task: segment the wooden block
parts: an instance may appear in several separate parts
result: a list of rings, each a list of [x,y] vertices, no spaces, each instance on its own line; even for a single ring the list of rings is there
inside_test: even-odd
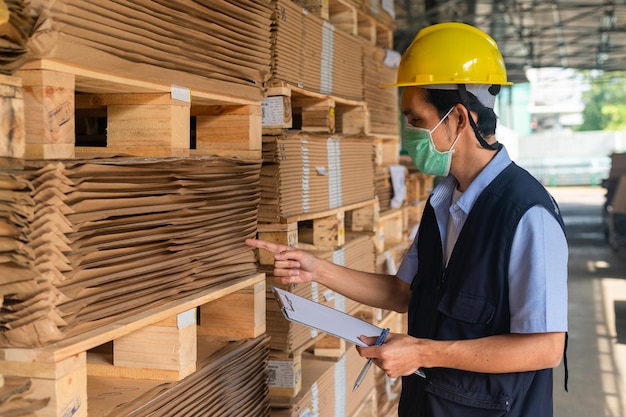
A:
[[[189,142],[190,132],[189,122],[190,118],[190,104],[182,101],[171,99],[169,93],[166,94],[160,94],[160,99],[156,103],[150,102],[132,102],[130,96],[128,101],[120,100],[120,104],[111,104],[107,106],[107,147],[114,151],[124,149],[137,156],[155,156],[145,154],[151,148],[169,149],[169,156],[188,156],[190,146]]]
[[[13,376],[28,377],[32,383],[32,388],[24,398],[28,399],[37,400],[47,399],[49,404],[43,409],[37,411],[36,415],[44,417],[73,416],[87,417],[87,388],[86,353],[83,352],[56,363],[18,362],[0,362],[0,368],[5,376]]]
[[[413,173],[406,176],[406,188],[407,192],[406,201],[410,204],[422,200],[424,182],[420,175]]]
[[[198,335],[221,336],[232,339],[255,338],[266,332],[266,321],[265,317],[266,309],[265,280],[251,286],[220,298],[204,305],[200,306],[200,324],[198,328]]]
[[[24,95],[25,147],[25,158],[73,158],[74,154],[73,147],[75,139],[74,101],[75,75],[47,70],[21,70],[16,73],[22,78]]]
[[[24,98],[21,78],[3,75],[0,75],[0,112],[1,116],[0,131],[0,157],[17,158],[23,159],[25,155],[25,135],[24,112]]]
[[[378,229],[379,221],[380,207],[378,202],[374,203],[374,204],[354,209],[347,214],[350,216],[350,230],[357,232],[374,232]]]
[[[311,13],[325,20],[329,20],[329,0],[294,0],[295,3],[302,7],[306,9]]]
[[[340,1],[334,1],[329,3],[329,15],[328,20],[336,27],[344,31],[353,35],[358,35],[357,22],[357,12],[355,7]]]
[[[117,367],[155,369],[173,371],[174,380],[180,380],[196,371],[197,349],[197,331],[195,309],[179,314],[172,318],[146,327],[124,336],[113,341],[113,365]],[[141,374],[142,379],[146,374]]]
[[[383,165],[391,165],[399,163],[400,150],[401,146],[399,137],[393,137],[389,138],[384,138],[382,142],[382,161]]]
[[[316,356],[339,358],[346,352],[346,344],[345,340],[335,337],[336,336],[325,335],[319,340],[315,342],[314,348],[314,352]]]
[[[289,400],[296,396],[300,391],[302,387],[302,362],[300,354],[293,355],[275,350],[270,352],[268,365],[269,381],[269,396],[271,401]]]
[[[358,35],[362,38],[366,39],[372,44],[376,44],[376,26],[374,17],[364,13],[359,13],[358,16],[357,26],[358,30]]]
[[[301,242],[314,245],[317,250],[333,249],[345,245],[345,212],[341,211],[328,216],[317,218],[312,220],[312,228],[308,229],[299,228],[299,238]]]
[[[379,228],[384,230],[383,234],[384,238],[385,247],[392,246],[404,241],[403,215],[401,209],[393,209],[381,214],[379,220]]]
[[[369,134],[370,130],[369,113],[367,107],[363,105],[355,106],[346,106],[337,104],[335,115],[336,131],[345,134]]]
[[[301,131],[313,132],[335,133],[335,101],[330,98],[304,97],[292,97],[292,107],[301,109],[302,124]]]
[[[291,223],[283,224],[263,224],[259,223],[257,226],[257,234],[259,239],[292,247],[297,246],[299,238],[298,233],[298,225],[296,221]],[[274,261],[274,254],[264,249],[258,249],[260,265],[273,265]]]
[[[233,106],[208,106],[194,107],[192,114],[196,117],[196,151],[211,154],[215,150],[231,150],[235,151],[242,150],[251,150],[260,151],[262,147],[262,115],[261,105]]]
[[[266,97],[261,103],[262,115],[262,120],[263,134],[265,134],[268,129],[290,129],[293,125],[293,119],[290,96],[280,95]]]

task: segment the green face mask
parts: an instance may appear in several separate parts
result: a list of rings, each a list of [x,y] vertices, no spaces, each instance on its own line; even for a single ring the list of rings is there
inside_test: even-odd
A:
[[[457,137],[448,151],[441,152],[436,149],[433,142],[432,134],[447,117],[452,112],[452,107],[446,114],[435,126],[432,130],[416,127],[409,125],[405,128],[403,136],[405,148],[417,168],[422,172],[429,175],[440,176],[447,176],[450,168],[452,156],[454,148],[459,136]]]

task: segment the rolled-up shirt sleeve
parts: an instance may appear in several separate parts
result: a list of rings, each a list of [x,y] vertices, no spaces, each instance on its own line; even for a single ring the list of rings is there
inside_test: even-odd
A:
[[[419,234],[419,230],[417,235],[408,250],[401,263],[396,275],[399,279],[409,284],[411,284],[414,277],[416,273],[418,264],[417,247],[417,241]]]
[[[568,299],[567,290],[567,275],[568,249],[565,235],[556,219],[543,207],[538,206],[528,210],[518,224],[512,245],[509,268],[509,299],[511,318],[511,333],[566,332],[568,327],[567,308]]]

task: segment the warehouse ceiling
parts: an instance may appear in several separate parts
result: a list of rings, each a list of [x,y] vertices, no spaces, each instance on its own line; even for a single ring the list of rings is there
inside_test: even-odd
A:
[[[504,58],[509,79],[514,82],[526,81],[525,70],[529,68],[557,67],[584,70],[596,69],[608,71],[626,70],[626,0],[615,1],[605,0],[550,0],[544,1],[522,0],[396,0],[396,17],[395,48],[401,52],[408,46],[419,29],[430,24],[447,21],[459,21],[475,25],[491,35],[495,39]]]

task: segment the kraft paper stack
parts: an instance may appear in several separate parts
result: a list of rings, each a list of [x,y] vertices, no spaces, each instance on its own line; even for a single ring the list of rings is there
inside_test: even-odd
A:
[[[245,339],[233,342],[199,340],[199,355],[198,370],[180,382],[159,384],[139,397],[128,401],[116,401],[119,405],[110,410],[97,408],[98,401],[95,401],[96,409],[92,410],[90,401],[90,415],[111,417],[132,416],[145,416],[162,417],[179,416],[262,417],[269,415],[269,403],[267,377],[267,366],[269,337],[262,336],[255,339]],[[119,384],[124,384],[124,380],[120,380]],[[98,392],[97,387],[92,392]]]
[[[256,212],[259,199],[259,162],[217,158],[179,159],[122,159],[85,161],[29,161],[25,173],[32,187],[32,221],[22,227],[37,275],[37,289],[28,288],[6,297],[0,311],[0,346],[36,346],[95,327],[181,297],[202,291],[215,284],[257,273],[253,250],[244,244],[244,240],[256,235]],[[0,275],[5,276],[12,263],[0,264]],[[18,245],[9,254],[18,256],[23,245]]]
[[[47,58],[56,59],[73,64],[126,74],[132,69],[132,76],[144,79],[162,80],[170,77],[166,70],[176,70],[174,82],[182,86],[187,84],[183,78],[186,73],[207,79],[260,87],[268,79],[270,70],[270,36],[271,14],[270,0],[217,0],[209,2],[130,0],[117,0],[104,3],[78,0],[32,0],[31,7],[40,18],[29,44],[32,59]]]
[[[304,78],[303,73],[304,69],[302,55],[305,49],[303,31],[305,14],[303,9],[290,0],[277,0],[272,19],[271,44],[271,59],[272,77],[277,80],[284,81],[295,86],[302,87]]]
[[[352,416],[361,406],[374,387],[374,372],[371,368],[357,391],[352,392],[352,388],[362,367],[365,363],[365,359],[360,357],[353,344],[348,344],[345,354],[338,359],[316,357],[306,352],[302,354],[302,388],[299,394],[288,402],[272,409],[271,417],[298,417],[306,415],[313,415],[321,417]]]
[[[300,132],[290,132],[280,136],[263,136],[263,166],[261,172],[262,199],[259,211],[259,220],[271,222],[307,213],[314,213],[374,199],[374,150],[372,139],[368,137],[319,135]]]
[[[381,88],[380,84],[391,84],[396,82],[397,76],[397,67],[387,59],[388,54],[395,54],[380,47],[375,46],[363,41],[364,59],[364,99],[368,104],[370,120],[370,131],[375,134],[399,135],[400,117],[400,113],[398,107],[398,88]]]
[[[3,41],[0,45],[0,73],[8,75],[12,74],[23,65],[28,51],[27,46],[28,39],[34,23],[33,18],[30,13],[29,4],[22,0],[4,0],[6,7],[6,14],[0,11],[0,37]]]
[[[278,0],[273,18],[272,33],[272,80],[286,82],[309,91],[355,100],[363,100],[363,52],[359,38],[335,28],[332,24],[306,11],[289,0]]]

